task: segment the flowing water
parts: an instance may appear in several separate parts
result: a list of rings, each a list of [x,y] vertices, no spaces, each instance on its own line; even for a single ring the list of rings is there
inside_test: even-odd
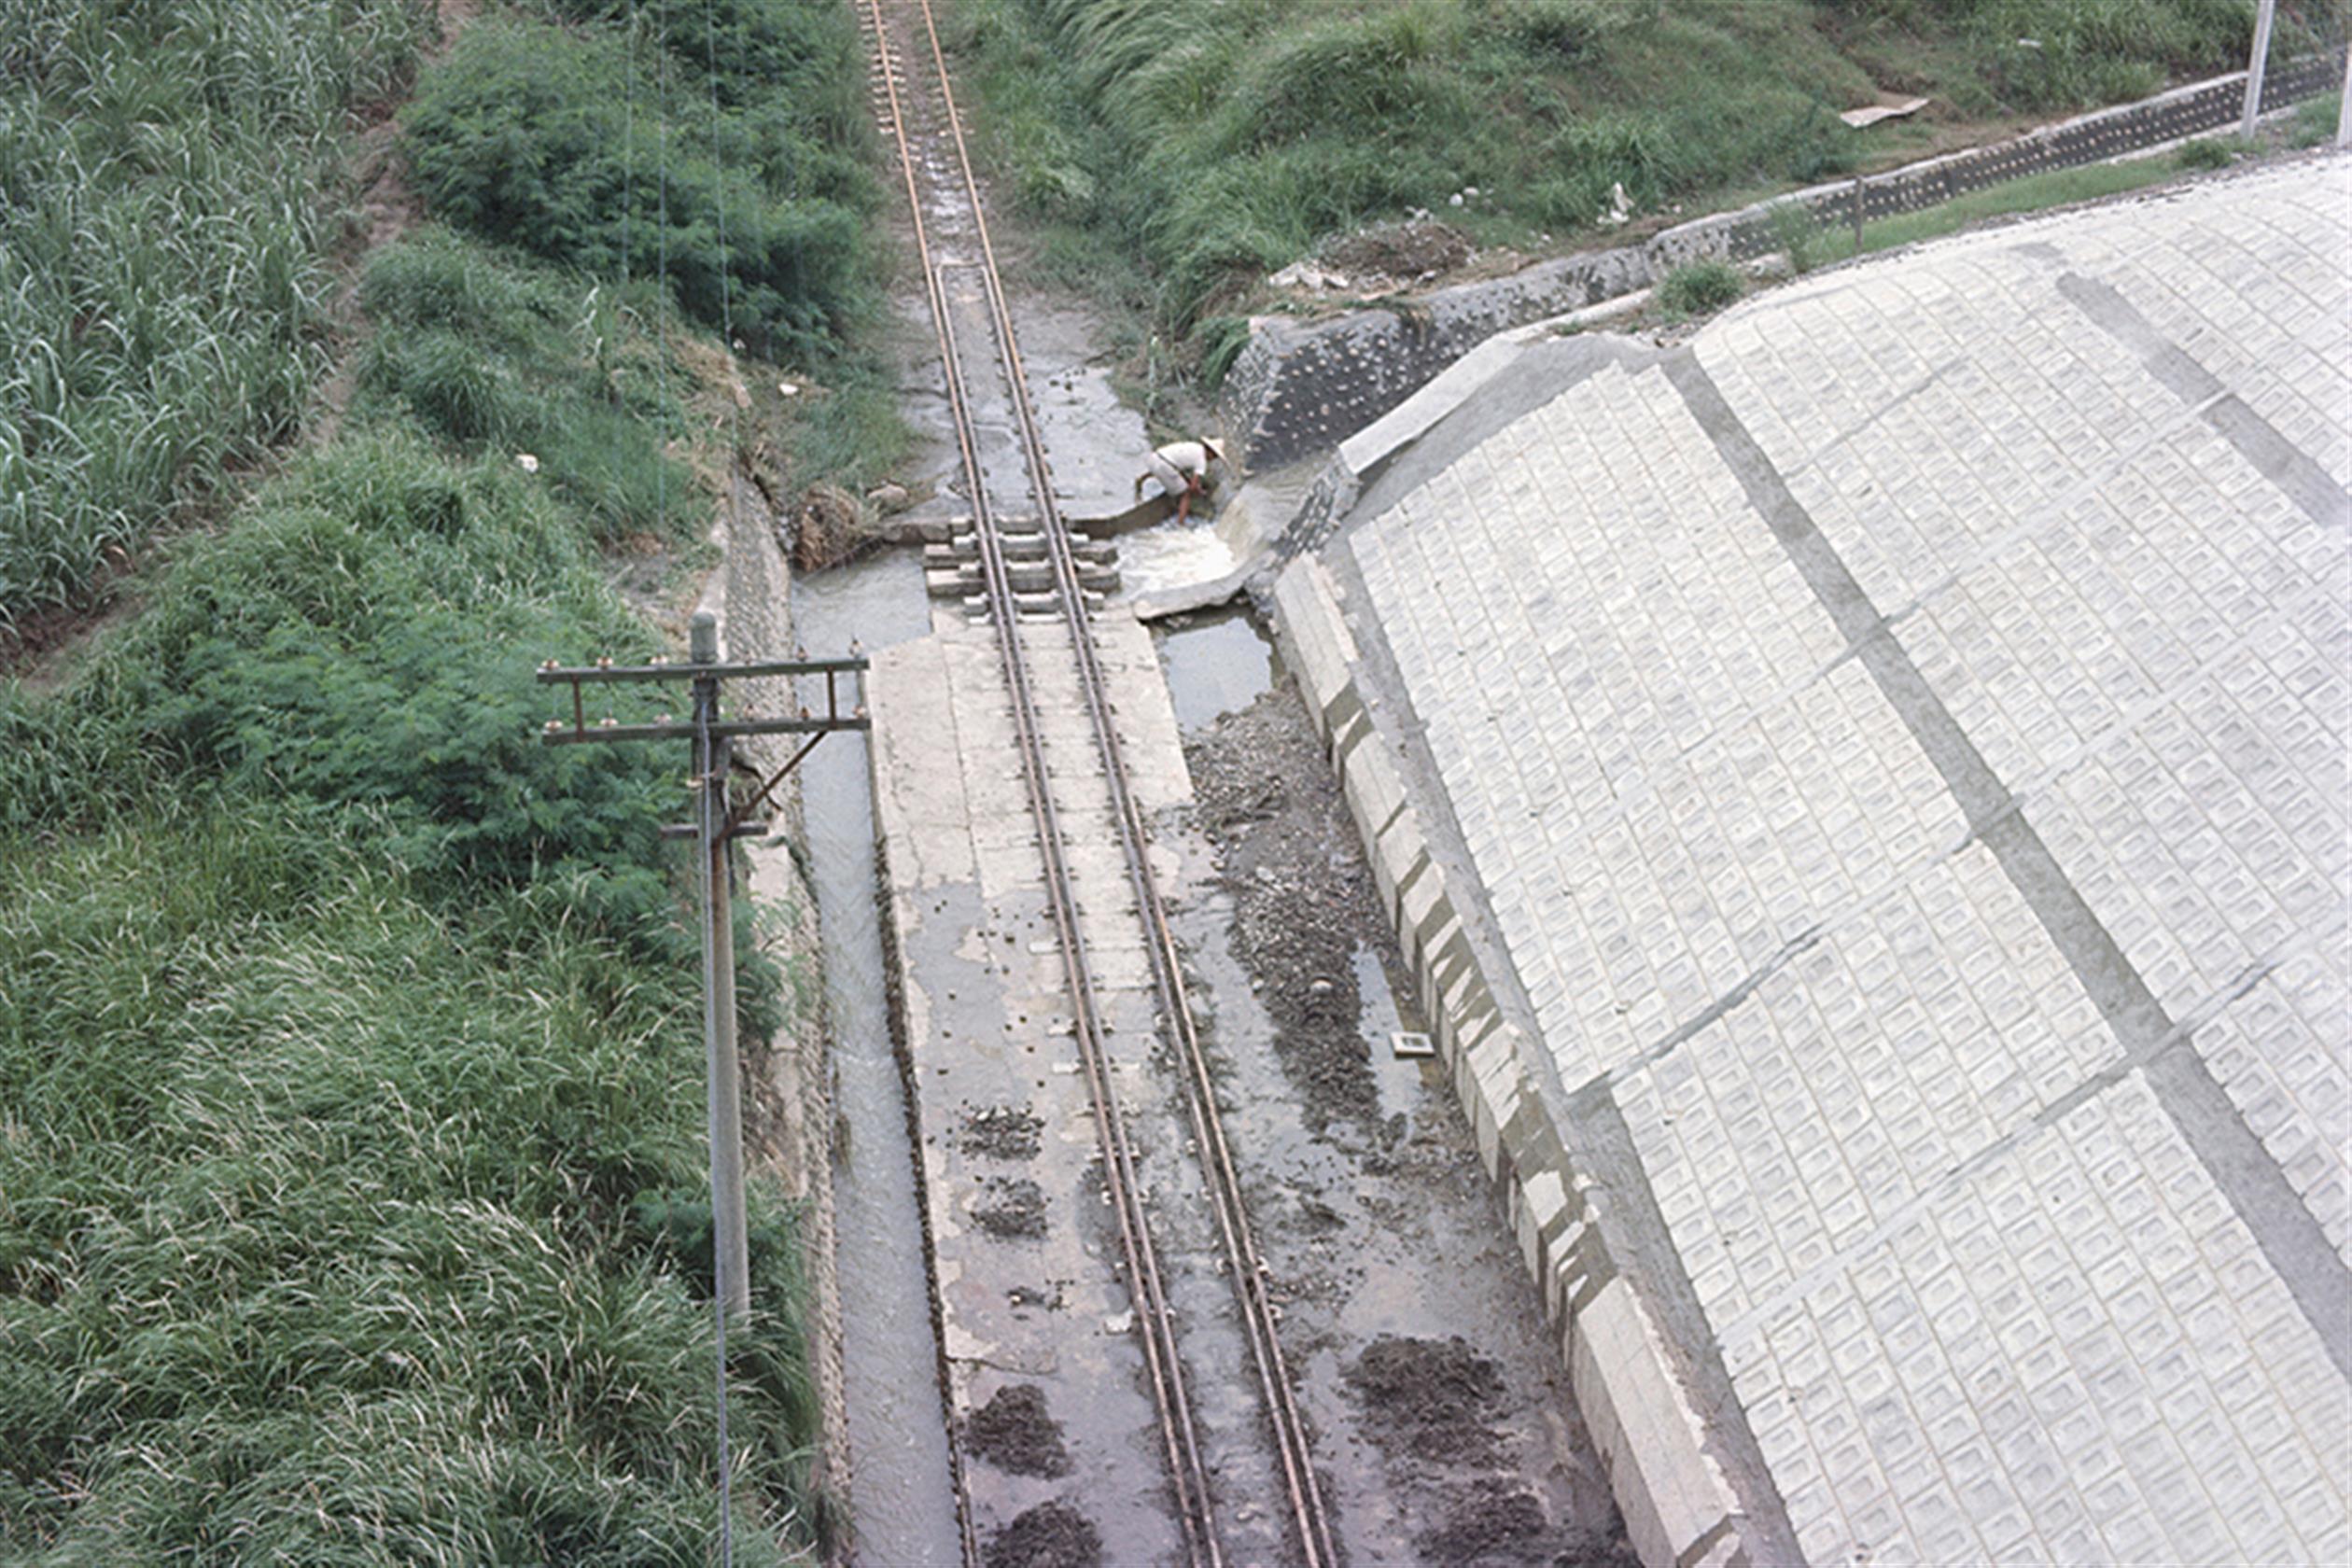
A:
[[[933,1374],[938,1363],[903,1088],[890,1034],[877,899],[867,742],[853,732],[830,737],[812,751],[799,771],[813,871],[819,900],[838,1114],[848,1130],[835,1173],[839,1280],[845,1332],[845,1375],[857,1561],[893,1567],[961,1562],[961,1546],[941,1399]],[[918,559],[900,552],[796,580],[792,595],[795,636],[811,652],[833,653],[858,639],[869,651],[930,632],[930,616]]]

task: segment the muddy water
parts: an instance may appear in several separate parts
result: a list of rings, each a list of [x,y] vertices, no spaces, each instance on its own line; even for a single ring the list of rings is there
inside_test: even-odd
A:
[[[937,1358],[903,1088],[890,1036],[877,907],[867,747],[862,735],[832,735],[810,753],[800,774],[814,877],[819,899],[838,1115],[845,1129],[835,1161],[835,1188],[856,1561],[876,1565],[957,1564],[962,1553],[942,1407],[934,1374]],[[831,651],[859,640],[870,651],[928,633],[931,621],[918,561],[896,553],[795,581],[792,609],[796,635],[810,649]]]

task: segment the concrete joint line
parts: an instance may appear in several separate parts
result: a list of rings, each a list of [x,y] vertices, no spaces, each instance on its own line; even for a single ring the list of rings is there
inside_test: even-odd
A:
[[[1575,1118],[1591,1179],[1585,1197],[1600,1221],[1604,1206],[1617,1210],[1626,1267],[1645,1288],[1633,1293],[1656,1310],[1675,1381],[1704,1418],[1709,1445],[1727,1474],[1752,1550],[1769,1562],[1802,1561],[1786,1507],[1723,1359],[1723,1339],[1713,1331],[1640,1158],[1632,1134],[1613,1095],[1603,1093],[1595,1103],[1579,1107]],[[1594,1295],[1610,1281],[1595,1278],[1586,1295]],[[1613,1279],[1620,1270],[1616,1259],[1609,1259],[1607,1272]],[[1600,1253],[1603,1225],[1590,1227]]]
[[[2005,787],[1893,635],[1851,572],[1689,348],[1668,355],[1661,367],[1729,469],[1938,772],[1966,817],[2064,957],[2123,1049],[2127,1061],[2143,1065],[2149,1088],[2282,1280],[2342,1376],[2352,1381],[2352,1320],[2341,1309],[2352,1290],[2352,1274],[2194,1049],[2160,1055],[2178,1028],[2024,817]]]
[[[2167,338],[2113,287],[2069,272],[2056,279],[2057,291],[2093,323],[2139,357],[2151,376],[2202,413],[2204,420],[2317,525],[2340,528],[2352,523],[2352,498],[2319,464],[2287,439],[2209,371]]]
[[[1865,1232],[1849,1251],[1867,1253],[1946,1201],[1971,1181],[2033,1138],[2058,1125],[2136,1070],[2148,1073],[2174,1055],[2195,1056],[2186,1049],[2196,1032],[2266,977],[2275,966],[2265,962],[2253,964],[2191,1011],[2145,1055],[2123,1055],[2087,1076],[2015,1127],[1925,1183],[1913,1197]],[[1724,1326],[1721,1337],[1727,1344],[1743,1338],[1784,1309],[1844,1269],[1843,1256],[1834,1255],[1799,1276]]]

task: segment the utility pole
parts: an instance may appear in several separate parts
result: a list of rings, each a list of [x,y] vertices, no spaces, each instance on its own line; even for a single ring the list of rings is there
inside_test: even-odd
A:
[[[715,1294],[724,1321],[739,1321],[749,1309],[748,1258],[743,1181],[739,1069],[736,1041],[730,846],[735,837],[763,835],[767,825],[746,821],[826,733],[871,728],[862,706],[844,714],[839,704],[838,677],[865,670],[866,657],[721,664],[716,615],[701,610],[691,621],[689,663],[619,666],[605,659],[591,666],[565,667],[549,661],[537,673],[539,682],[571,686],[572,721],[550,720],[541,737],[549,746],[686,738],[693,744],[695,821],[664,827],[664,837],[695,837],[700,852]],[[691,681],[692,721],[623,725],[609,718],[589,724],[581,688],[589,684]],[[728,721],[721,711],[723,680],[805,675],[826,678],[827,712],[770,719],[746,714]],[[728,791],[732,742],[742,736],[791,734],[808,737],[742,807],[731,806]]]
[[[2249,60],[2240,133],[2241,137],[2249,139],[2254,135],[2259,116],[2275,18],[2276,0],[2260,0],[2254,37]]]
[[[2340,98],[2339,121],[2334,145],[2338,150],[2352,147],[2352,47],[2347,47],[2345,77]]]

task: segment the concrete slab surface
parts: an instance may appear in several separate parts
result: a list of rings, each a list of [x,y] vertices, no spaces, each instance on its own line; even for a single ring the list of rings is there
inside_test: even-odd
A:
[[[1323,718],[1407,945],[1447,1005],[1435,1022],[1579,1361],[1576,1321],[1631,1284],[1634,1319],[1592,1323],[1619,1347],[1650,1345],[1664,1381],[1613,1416],[1580,1366],[1577,1393],[1618,1470],[1618,1492],[1645,1559],[1695,1561],[1719,1547],[1818,1561],[2352,1561],[2352,162],[2339,155],[2004,227],[1806,279],[1743,302],[1676,349],[1621,344],[1553,366],[1557,391],[1498,421],[1477,404],[1512,372],[1486,366],[1463,401],[1396,416],[1400,439],[1322,557],[1295,565],[1277,594],[1295,665]]]

